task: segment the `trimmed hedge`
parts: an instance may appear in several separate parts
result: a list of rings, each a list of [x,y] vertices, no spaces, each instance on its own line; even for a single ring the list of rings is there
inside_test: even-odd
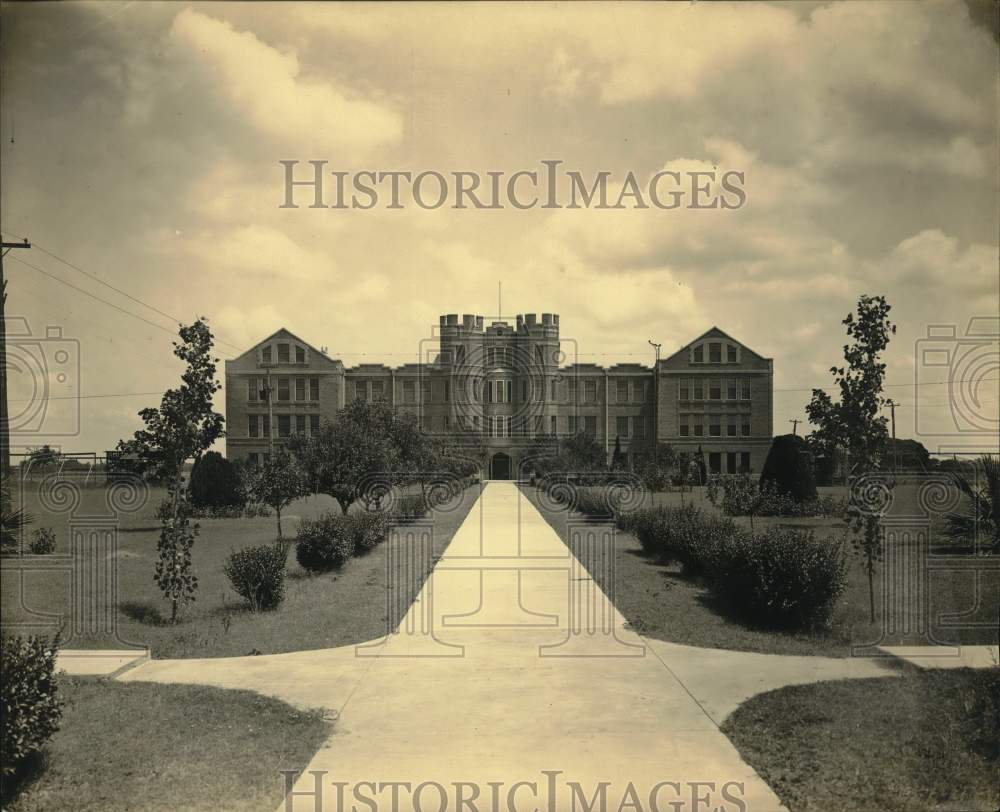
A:
[[[0,740],[3,757],[0,761],[0,776],[5,784],[16,775],[26,760],[41,750],[51,736],[58,730],[62,712],[62,703],[58,695],[55,667],[59,643],[57,638],[51,642],[41,637],[22,637],[4,633],[0,638],[0,710],[2,733]]]
[[[425,516],[429,510],[425,499],[422,494],[412,494],[400,497],[393,506],[392,511],[392,516],[393,520],[399,523],[405,523],[415,521]]]
[[[234,464],[216,451],[209,451],[196,460],[191,472],[188,494],[192,506],[196,508],[241,508],[245,501],[240,478]]]
[[[224,571],[235,592],[247,601],[254,612],[273,610],[283,601],[285,594],[284,580],[288,549],[286,545],[280,543],[273,545],[265,545],[248,547],[231,553],[224,567]]]
[[[390,524],[388,517],[384,513],[376,512],[361,512],[340,517],[345,527],[345,531],[353,541],[355,554],[361,554],[369,551],[379,544],[387,535]]]
[[[762,491],[767,485],[780,494],[788,496],[798,503],[816,500],[817,495],[812,454],[804,438],[794,435],[781,435],[773,439],[760,476],[760,484]]]
[[[676,508],[661,507],[632,512],[618,525],[636,536],[646,554],[662,562],[677,562],[687,576],[700,578],[721,599],[733,606],[745,620],[772,627],[805,628],[825,623],[846,586],[847,560],[840,543],[834,540],[816,540],[810,532],[777,528],[754,534],[740,527],[729,519],[710,515],[690,505]]]

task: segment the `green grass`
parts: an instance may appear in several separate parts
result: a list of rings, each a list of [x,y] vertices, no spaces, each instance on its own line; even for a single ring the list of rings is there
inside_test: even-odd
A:
[[[141,511],[122,517],[113,569],[117,578],[117,602],[104,593],[97,596],[100,606],[117,609],[118,639],[92,633],[63,640],[64,648],[119,648],[129,644],[149,647],[155,658],[216,657],[277,653],[354,644],[387,634],[387,545],[383,543],[366,555],[351,559],[340,572],[309,576],[295,561],[294,549],[289,553],[285,601],[276,611],[253,614],[232,590],[222,568],[230,550],[274,541],[276,534],[275,518],[199,520],[201,531],[193,549],[194,570],[200,581],[195,602],[186,608],[178,624],[169,623],[169,607],[153,580],[158,532],[154,511],[164,493],[155,491]],[[70,572],[32,571],[34,564],[28,558],[6,557],[0,560],[0,605],[5,625],[15,631],[51,633],[53,621],[36,613],[67,614],[70,604]],[[441,553],[479,496],[478,486],[465,490],[454,503],[433,513],[435,554]],[[67,514],[46,511],[33,492],[26,495],[29,510],[37,516],[33,527],[52,526],[58,536],[57,554],[67,551],[70,528]],[[310,517],[339,508],[329,496],[313,496],[295,503],[284,512],[282,522],[286,537],[294,534],[298,517]],[[87,488],[77,513],[106,513],[104,488]],[[413,584],[406,598],[411,602],[420,584]],[[25,569],[23,596],[18,569]],[[23,625],[38,621],[38,629]]]
[[[892,810],[996,810],[1000,801],[1000,761],[997,754],[997,731],[1000,727],[1000,672],[963,670],[911,672],[897,678],[840,681],[788,687],[753,697],[736,710],[721,727],[747,761],[770,785],[792,812]],[[992,690],[993,706],[981,704]]]
[[[646,556],[635,537],[618,531],[615,540],[615,587],[602,583],[617,608],[638,632],[652,638],[695,646],[794,655],[851,656],[853,646],[888,645],[925,645],[935,643],[996,644],[998,632],[996,619],[1000,613],[1000,570],[983,570],[980,575],[980,603],[976,606],[976,574],[968,571],[931,570],[928,574],[928,613],[931,635],[920,633],[919,617],[908,615],[909,632],[881,633],[882,569],[877,572],[875,581],[877,620],[870,624],[868,584],[862,561],[851,553],[848,585],[833,613],[828,628],[814,633],[790,633],[751,626],[715,599],[701,583],[684,576],[676,565],[664,565]],[[845,524],[838,518],[809,518],[759,517],[754,520],[755,531],[776,525],[809,529],[819,537],[844,538]],[[531,487],[522,489],[563,539],[567,539],[567,523],[582,520],[581,515],[543,508]],[[683,494],[684,501],[710,511],[716,510],[705,500],[702,488]],[[681,493],[654,494],[654,504],[681,505]],[[897,507],[905,512],[914,495],[899,488]],[[969,611],[960,629],[941,615]],[[737,516],[736,522],[749,528],[749,518]],[[897,617],[898,629],[906,628]]]
[[[282,702],[251,693],[193,686],[122,683],[63,677],[58,685],[66,703],[60,729],[50,741],[43,756],[27,774],[14,801],[3,808],[12,812],[47,810],[211,810],[275,809],[285,796],[281,769],[303,769],[333,729],[318,713],[299,712]]]

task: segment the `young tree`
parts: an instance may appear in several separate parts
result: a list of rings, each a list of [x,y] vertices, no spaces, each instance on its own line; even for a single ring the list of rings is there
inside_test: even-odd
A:
[[[622,470],[624,467],[620,437],[616,435],[614,448],[612,456],[611,465],[611,470]]]
[[[839,392],[838,402],[821,390],[814,390],[806,411],[810,421],[816,427],[817,444],[832,450],[839,445],[846,449],[851,472],[858,481],[877,470],[888,439],[887,418],[881,414],[886,401],[882,394],[886,366],[881,357],[897,327],[888,318],[891,307],[883,296],[861,295],[855,313],[849,313],[843,321],[851,343],[843,346],[845,365],[830,369]],[[853,489],[847,519],[854,533],[854,549],[863,559],[869,582],[870,610],[871,621],[875,622],[874,574],[884,551],[879,506],[859,504]]]
[[[296,499],[308,493],[305,479],[296,460],[284,446],[277,446],[272,454],[259,466],[248,466],[243,469],[243,486],[246,493],[253,502],[266,505],[276,512],[278,540],[283,538],[281,520],[281,511]]]
[[[183,473],[185,462],[193,457],[196,461],[223,433],[224,417],[213,410],[213,396],[222,386],[216,379],[217,359],[212,357],[213,336],[205,320],[199,317],[193,324],[179,327],[180,342],[174,342],[174,354],[186,365],[179,388],[165,391],[159,408],[150,407],[138,412],[145,425],[131,440],[119,442],[119,450],[137,454],[148,471],[167,484],[171,512],[163,518],[154,578],[171,604],[171,621],[176,622],[180,605],[193,601],[198,582],[192,568],[191,548],[197,535],[198,525],[191,525],[188,514]]]

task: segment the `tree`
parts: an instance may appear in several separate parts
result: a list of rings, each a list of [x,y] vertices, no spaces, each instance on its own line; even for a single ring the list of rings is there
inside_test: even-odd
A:
[[[29,449],[27,457],[24,463],[27,477],[30,478],[34,471],[38,471],[43,475],[49,467],[56,467],[62,456],[58,450],[53,449],[50,445],[46,444],[42,446]]]
[[[611,465],[611,470],[622,470],[624,466],[621,446],[620,437],[616,435],[614,448],[612,456]]]
[[[989,538],[988,545],[994,553],[1000,553],[1000,458],[984,454],[978,461],[977,477],[972,481],[963,473],[957,472],[952,474],[955,484],[967,499],[967,505],[963,510],[950,512],[945,515],[945,532],[953,541],[968,542]]]
[[[645,487],[652,491],[667,491],[679,459],[675,450],[668,443],[658,442],[656,446],[645,452],[637,459],[635,469]]]
[[[204,318],[200,318],[193,323],[179,328],[180,341],[173,342],[175,355],[186,365],[179,388],[165,391],[159,408],[150,407],[138,412],[146,427],[136,431],[133,439],[119,443],[119,450],[136,454],[143,466],[154,478],[167,484],[170,512],[162,518],[154,578],[171,605],[171,621],[176,622],[180,606],[194,600],[198,582],[192,568],[191,551],[199,527],[190,523],[183,472],[186,461],[194,457],[196,464],[204,452],[223,435],[224,417],[213,410],[213,396],[222,386],[216,379],[217,359],[212,357],[213,336]]]
[[[199,507],[238,507],[244,503],[240,478],[234,465],[219,453],[214,451],[209,451],[196,461],[192,469],[189,487],[189,494],[192,505]]]
[[[859,481],[878,469],[888,439],[887,418],[881,414],[886,402],[882,394],[886,366],[881,357],[897,327],[888,318],[891,307],[883,296],[862,295],[858,300],[856,315],[850,312],[843,321],[851,343],[843,346],[845,366],[830,367],[839,395],[838,402],[821,390],[814,390],[806,411],[810,422],[817,427],[814,433],[817,444],[832,453],[839,444],[847,450],[849,470]],[[854,549],[863,559],[868,576],[871,622],[875,622],[874,575],[884,549],[879,506],[859,504],[853,488],[847,519],[854,533]]]
[[[779,493],[789,495],[798,503],[817,499],[812,456],[804,438],[793,435],[783,435],[774,438],[763,467],[759,482],[762,490],[768,483]]]
[[[308,438],[300,436],[293,437],[289,447],[305,475],[306,479],[317,492],[325,493],[336,499],[345,515],[361,493],[362,488],[373,474],[385,474],[388,478],[398,472],[398,458],[392,410],[382,401],[371,403],[357,400],[338,412],[334,419],[321,425],[320,430]]]
[[[257,466],[248,466],[243,469],[243,486],[251,501],[271,507],[276,513],[278,538],[283,539],[281,520],[281,511],[296,499],[307,494],[308,490],[304,476],[295,458],[284,446],[278,446],[271,455],[266,458],[263,463]]]

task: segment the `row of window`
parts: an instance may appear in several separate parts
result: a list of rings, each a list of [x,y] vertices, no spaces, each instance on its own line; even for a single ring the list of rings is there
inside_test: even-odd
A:
[[[520,394],[520,402],[525,403],[535,399],[535,381],[521,379],[517,388],[511,379],[490,379],[472,378],[472,398],[474,402],[484,401],[488,403],[513,403],[515,392]],[[643,402],[648,398],[649,380],[618,379],[615,384],[616,403],[632,403]],[[598,403],[598,387],[596,379],[586,379],[581,382],[571,378],[568,382],[568,402]],[[385,381],[378,379],[354,380],[354,399],[375,401],[386,397]],[[433,402],[433,390],[437,389],[444,403],[452,400],[451,381],[444,380],[439,387],[427,381],[422,388],[423,403]],[[403,380],[402,385],[402,402],[413,404],[417,399],[417,383],[412,380]],[[548,395],[551,402],[559,402],[558,380],[551,379]]]
[[[316,414],[305,415],[300,414],[296,415],[276,415],[277,438],[288,438],[293,434],[304,435],[311,434],[318,432],[320,425],[320,416]],[[248,428],[247,436],[251,438],[267,438],[271,436],[271,428],[269,414],[247,414]]]
[[[740,400],[747,401],[751,399],[751,379],[747,376],[736,378],[722,378],[706,379],[698,377],[678,379],[678,400],[683,401],[693,400],[698,401],[706,400],[715,401],[723,400],[723,394],[726,400]]]
[[[748,416],[730,416],[723,428],[722,416],[708,416],[707,423],[708,437],[722,437],[725,428],[725,436],[730,437],[742,436],[746,437],[751,435],[751,424]],[[700,416],[692,417],[683,415],[680,420],[678,434],[683,437],[691,436],[700,437],[706,436],[705,431],[706,424],[704,418]],[[739,429],[739,436],[736,430]]]
[[[525,348],[518,353],[515,348],[508,346],[495,346],[482,349],[483,366],[488,369],[497,368],[512,369],[516,365],[523,368],[529,366]],[[454,348],[454,353],[449,349],[442,350],[440,354],[440,361],[445,364],[452,363],[453,357],[455,365],[463,365],[466,360],[466,346],[459,345]],[[542,345],[534,345],[534,363],[540,367],[546,365],[546,348]],[[548,359],[550,363],[558,363],[558,350],[550,351],[552,355]]]
[[[457,428],[461,430],[479,432],[481,426],[489,437],[502,437],[539,435],[546,433],[556,435],[560,433],[560,423],[557,415],[516,416],[493,415],[484,417],[481,425],[479,416],[458,416],[457,421]],[[617,417],[615,427],[617,436],[623,439],[646,439],[646,419],[640,415],[631,417]],[[564,425],[566,433],[570,435],[582,432],[597,437],[597,416],[568,416]],[[451,416],[445,415],[440,417],[440,423],[436,423],[436,419],[429,415],[424,415],[422,423],[424,430],[431,431],[439,428],[446,431],[452,429]]]
[[[271,376],[271,395],[279,402],[290,402],[294,391],[294,401],[301,402],[319,402],[320,395],[319,378],[309,377]],[[264,377],[249,377],[248,382],[248,388],[247,395],[250,402],[268,401],[268,379]]]
[[[291,364],[293,356],[295,364],[308,364],[308,349],[302,345],[280,342],[273,345],[269,344],[263,345],[259,350],[261,363],[270,364],[276,362],[282,364]]]
[[[736,364],[740,362],[740,346],[726,342],[709,341],[693,345],[691,349],[690,361],[697,364],[704,363],[719,364],[723,363]]]
[[[718,474],[727,473],[731,474],[740,473],[751,473],[751,456],[749,452],[708,452],[708,473]],[[726,465],[723,471],[723,461]]]

